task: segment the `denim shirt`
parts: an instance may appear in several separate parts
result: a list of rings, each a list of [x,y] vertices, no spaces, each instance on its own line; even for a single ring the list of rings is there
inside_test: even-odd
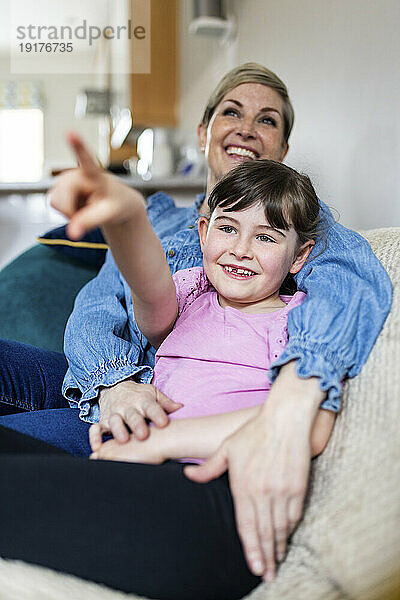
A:
[[[281,366],[295,358],[298,376],[305,378],[316,376],[320,378],[320,388],[328,394],[321,407],[335,411],[340,410],[341,382],[345,376],[354,377],[364,365],[391,307],[392,287],[389,277],[364,238],[336,222],[326,205],[320,202],[321,227],[323,231],[305,265],[295,277],[298,288],[307,294],[305,301],[288,314],[289,342],[281,356],[272,366],[269,375],[274,382]],[[132,376],[137,382],[148,383],[152,380],[155,351],[140,332],[135,322],[130,289],[120,273],[109,250],[104,264],[98,275],[81,290],[76,299],[73,311],[66,326],[64,348],[69,367],[64,380],[62,391],[72,407],[79,407],[81,420],[95,422],[99,420],[98,388],[111,386]],[[149,198],[147,212],[150,221],[162,244],[172,274],[181,269],[202,265],[202,256],[197,229],[198,209],[205,197],[200,195],[191,207],[176,207],[173,200],[166,193],[158,192]]]

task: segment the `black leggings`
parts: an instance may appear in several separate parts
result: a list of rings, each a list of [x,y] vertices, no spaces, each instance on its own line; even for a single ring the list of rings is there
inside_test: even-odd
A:
[[[234,599],[243,597],[260,582],[247,568],[235,526],[233,504],[226,475],[207,484],[196,484],[183,475],[183,465],[170,461],[160,466],[90,460],[71,456],[44,443],[0,426],[0,484],[2,505],[0,509],[0,557],[18,559],[63,571],[128,592],[133,592],[157,599],[180,600]]]

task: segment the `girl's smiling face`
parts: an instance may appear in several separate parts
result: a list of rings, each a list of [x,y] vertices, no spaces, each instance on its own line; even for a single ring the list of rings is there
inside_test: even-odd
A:
[[[239,85],[227,93],[218,105],[206,130],[200,124],[198,130],[199,146],[204,149],[209,169],[207,187],[209,192],[220,178],[241,162],[257,158],[267,158],[281,162],[288,151],[288,146],[283,137],[283,101],[279,94],[271,88],[262,84],[254,83],[245,83]]]
[[[217,207],[209,220],[205,217],[200,218],[198,226],[201,246],[203,254],[203,264],[207,277],[218,293],[219,304],[223,307],[229,306],[250,313],[258,313],[269,312],[283,305],[279,297],[279,289],[288,273],[297,273],[302,267],[314,244],[311,239],[299,247],[297,234],[293,227],[288,230],[273,229],[267,222],[262,204],[255,204],[245,210],[230,212]]]

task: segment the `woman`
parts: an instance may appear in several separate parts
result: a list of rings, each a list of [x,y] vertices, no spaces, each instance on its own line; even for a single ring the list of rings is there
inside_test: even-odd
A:
[[[123,480],[128,476],[135,487],[138,470],[146,481],[151,477],[141,501],[148,503],[165,472],[165,487],[173,477],[180,495],[179,512],[183,514],[189,504],[200,500],[204,516],[201,520],[202,533],[221,551],[221,540],[212,539],[222,519],[229,527],[220,534],[230,543],[237,539],[232,510],[226,507],[233,497],[239,534],[251,572],[271,580],[275,573],[275,560],[284,557],[286,539],[300,519],[310,463],[309,433],[319,406],[340,409],[340,383],[345,375],[354,376],[361,369],[389,311],[391,294],[390,281],[364,239],[336,224],[325,205],[321,205],[327,248],[321,255],[317,244],[313,265],[299,274],[296,285],[308,293],[307,301],[289,319],[289,344],[275,367],[276,381],[260,414],[227,439],[215,455],[190,476],[198,482],[215,481],[200,487],[185,479],[178,465],[168,463],[155,473],[150,466],[95,464],[59,457],[72,485],[57,492],[56,506],[72,506],[80,517],[80,541],[95,533],[84,528],[95,519],[103,502],[102,522],[106,532],[117,530],[129,517],[127,506],[119,510],[119,524],[110,508],[117,501]],[[70,365],[62,387],[70,402],[80,407],[80,416],[92,422],[101,419],[90,431],[92,444],[107,430],[122,442],[128,438],[125,422],[142,440],[147,434],[145,416],[161,427],[167,423],[166,413],[175,407],[158,404],[155,389],[143,384],[151,379],[154,352],[135,328],[129,290],[121,278],[110,255],[99,275],[80,292],[66,331],[66,354]],[[161,193],[149,199],[148,215],[163,244],[172,272],[201,262],[200,246],[193,226],[214,183],[238,162],[259,157],[284,160],[293,123],[293,112],[285,85],[271,72],[256,64],[246,64],[228,73],[211,96],[198,131],[200,148],[205,153],[209,167],[206,195],[189,208],[177,209],[170,198]],[[2,424],[24,431],[76,453],[88,454],[89,448],[83,439],[88,427],[77,419],[77,411],[61,410],[2,417]],[[21,360],[31,381],[53,382],[47,406],[63,402],[56,390],[65,370],[62,359],[43,352],[38,377],[34,376],[39,354],[31,350],[31,368],[25,367],[24,348],[10,353],[13,367]],[[130,587],[122,583],[128,563],[121,564],[114,578],[101,572],[99,560],[89,568],[69,553],[69,564],[37,551],[30,560],[68,570],[79,575],[150,595],[150,588]],[[71,139],[81,157],[81,169],[67,179],[60,178],[54,193],[80,196],[91,174],[85,172],[85,155],[77,140]],[[196,580],[195,565],[204,565],[202,552],[194,553],[194,544],[180,542],[171,554],[186,561],[183,569],[192,582]],[[242,581],[251,587],[258,581],[237,564],[240,549],[230,564],[230,581],[238,593]],[[212,515],[215,501],[206,504],[207,490],[218,488],[217,497],[226,498],[222,514]],[[159,524],[176,505],[170,497],[161,515],[159,505],[150,507]],[[167,542],[154,537],[154,529],[143,515],[147,536],[152,529],[151,547],[164,548]],[[13,390],[2,393],[27,402],[26,394],[18,393],[22,383],[12,378]],[[83,500],[73,497],[78,481],[91,479]],[[14,474],[10,486],[15,496],[27,489]],[[186,534],[192,539],[195,518],[189,514],[184,520]],[[15,555],[0,547],[4,555],[30,559],[21,549],[22,540]],[[146,585],[154,584],[154,575],[140,569]],[[44,463],[33,462],[42,475],[48,472]],[[34,517],[46,531],[46,515]],[[167,580],[160,578],[158,597],[167,586]],[[60,522],[57,535],[66,537],[65,526]],[[21,478],[24,468],[22,464],[12,466]],[[171,562],[165,575],[175,580]],[[218,477],[228,468],[229,486],[224,476]],[[104,186],[118,184],[108,177]],[[219,580],[218,568],[210,579]],[[30,491],[39,500],[41,491]],[[22,369],[16,375],[23,380]],[[233,597],[231,587],[226,597]]]

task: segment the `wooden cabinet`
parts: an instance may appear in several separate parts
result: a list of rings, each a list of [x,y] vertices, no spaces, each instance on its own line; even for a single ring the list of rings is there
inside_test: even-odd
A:
[[[135,126],[176,126],[178,119],[177,113],[178,95],[177,91],[178,83],[178,0],[149,0],[151,7],[151,74],[130,74],[131,107]]]
[[[129,74],[130,104],[134,127],[175,127],[178,122],[179,46],[178,30],[179,22],[179,16],[178,12],[179,0],[146,0],[150,5],[150,26],[151,70],[149,74],[137,74],[133,73]],[[110,148],[110,163],[117,165],[121,163],[126,159],[136,155],[136,146],[126,140],[121,148],[116,149]]]

